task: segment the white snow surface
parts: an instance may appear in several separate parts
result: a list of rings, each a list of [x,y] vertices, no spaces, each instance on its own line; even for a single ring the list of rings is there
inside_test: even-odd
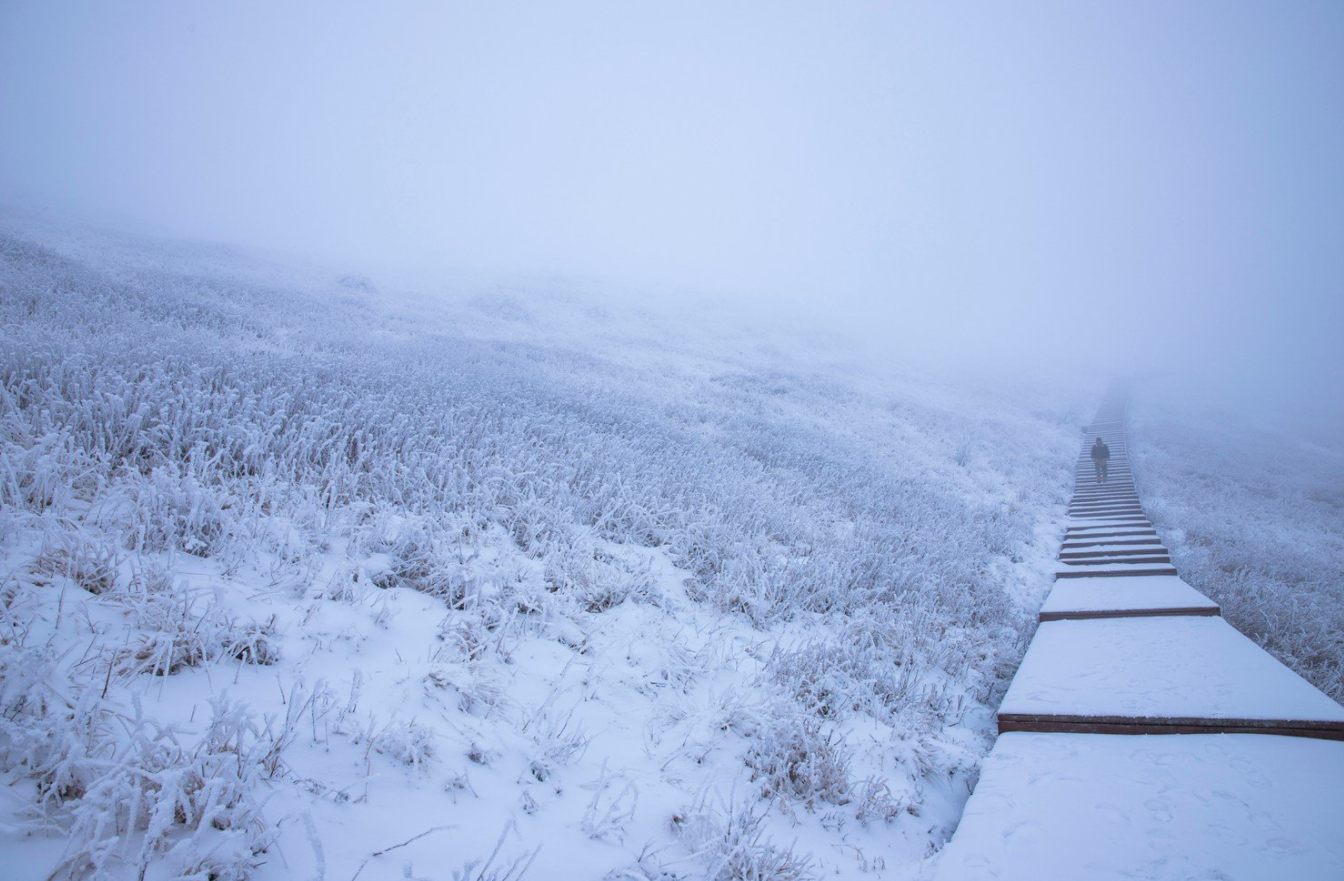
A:
[[[1003,378],[991,384],[854,358],[816,333],[795,334],[763,317],[634,308],[630,300],[552,281],[455,280],[434,291],[398,292],[362,276],[251,260],[225,249],[76,231],[0,215],[0,806],[0,861],[5,877],[73,879],[424,879],[905,878],[947,838],[994,732],[993,715],[1050,579],[1077,428],[1095,402],[1096,384],[1040,390]]]
[[[937,881],[1205,881],[1336,881],[1344,876],[1344,743],[1289,737],[1235,734],[1131,736],[1015,732],[1001,735],[988,758],[955,836],[935,862]]]
[[[1217,605],[1184,582],[1177,576],[1120,576],[1116,577],[1061,579],[1055,585],[1040,610],[1042,614],[1053,613],[1112,611],[1138,611],[1160,609],[1208,610],[1217,612]]]
[[[1220,618],[1193,616],[1048,621],[1040,625],[1001,705],[999,714],[1138,718],[1344,721],[1344,709]]]

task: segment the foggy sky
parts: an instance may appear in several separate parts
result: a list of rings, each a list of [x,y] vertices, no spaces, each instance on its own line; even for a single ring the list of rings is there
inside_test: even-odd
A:
[[[1344,3],[1272,0],[1264,2],[960,3],[594,0],[478,3],[0,2],[0,199],[147,231],[309,253],[358,267],[445,266],[568,273],[642,285],[691,286],[755,306],[788,304],[906,345],[993,357],[1037,349],[1068,364],[1141,350],[1152,363],[1197,362],[1236,376],[1290,375],[1337,390],[1344,377]]]

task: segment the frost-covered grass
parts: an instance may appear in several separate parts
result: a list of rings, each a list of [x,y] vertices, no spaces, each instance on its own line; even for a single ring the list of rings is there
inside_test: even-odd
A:
[[[1051,397],[1002,380],[991,387],[853,364],[812,341],[632,309],[572,293],[471,286],[430,297],[393,296],[357,275],[323,281],[212,250],[42,229],[11,221],[0,239],[0,759],[6,774],[4,858],[21,876],[65,878],[799,878],[899,874],[944,840],[986,747],[993,708],[1019,658],[1046,581],[1079,425],[1094,404],[1086,395]]]
[[[1337,434],[1325,445],[1264,413],[1256,415],[1201,404],[1154,388],[1137,395],[1131,438],[1144,503],[1172,550],[1173,561],[1188,582],[1221,604],[1226,619],[1337,701],[1344,701],[1344,450]]]

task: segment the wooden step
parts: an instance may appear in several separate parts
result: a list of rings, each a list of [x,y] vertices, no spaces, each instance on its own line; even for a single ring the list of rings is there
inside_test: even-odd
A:
[[[1096,568],[1111,567],[1116,565],[1171,564],[1170,555],[1163,553],[1155,553],[1147,555],[1129,556],[1120,555],[1114,556],[1102,556],[1079,559],[1066,559],[1057,561],[1061,566],[1060,571],[1083,571],[1090,567]]]
[[[1164,563],[1130,563],[1123,564],[1111,564],[1106,567],[1077,567],[1057,570],[1055,574],[1056,579],[1080,578],[1138,576],[1179,575],[1178,570],[1172,565]]]
[[[1133,531],[1140,530],[1155,534],[1153,525],[1149,522],[1137,522],[1133,520],[1126,521],[1093,523],[1082,521],[1073,522],[1066,526],[1066,539],[1076,536],[1097,534],[1112,529]]]
[[[1173,615],[1220,615],[1220,607],[1177,576],[1154,576],[1068,579],[1057,582],[1037,615],[1040,621],[1121,617],[1143,617]]]
[[[1122,538],[1118,537],[1109,539],[1099,537],[1092,541],[1070,541],[1066,539],[1061,546],[1061,550],[1065,551],[1098,547],[1114,547],[1158,545],[1162,544],[1154,531],[1150,536],[1135,538]]]
[[[1162,556],[1169,563],[1170,557],[1168,549],[1160,544],[1146,546],[1133,547],[1101,546],[1091,549],[1061,551],[1057,557],[1062,560],[1079,561],[1098,559],[1113,559],[1127,557],[1137,557]]]
[[[1344,740],[1344,709],[1220,618],[1203,616],[1161,617],[1050,621],[1039,626],[998,713],[1000,731],[1037,731],[1144,734],[1179,733],[1262,733]]]

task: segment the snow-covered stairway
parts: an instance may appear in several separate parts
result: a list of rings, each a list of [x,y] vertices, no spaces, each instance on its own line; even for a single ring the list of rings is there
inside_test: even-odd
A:
[[[1224,622],[1217,605],[1180,579],[1154,527],[1142,512],[1124,440],[1125,392],[1110,392],[1094,423],[1088,426],[1053,590],[1039,613],[1041,623],[998,713],[1000,736],[987,759],[956,834],[935,863],[935,878],[948,880],[1011,879],[1344,879],[1344,709]],[[1108,481],[1097,483],[1087,449],[1099,435],[1113,451]]]
[[[998,712],[999,730],[1109,733],[1260,732],[1344,739],[1344,710],[1225,622],[1217,605],[1181,580],[1155,528],[1143,512],[1132,473],[1125,434],[1126,391],[1120,386],[1109,392],[1094,423],[1086,427],[1053,590],[1040,612],[1041,625]],[[1105,482],[1098,481],[1089,450],[1098,437],[1111,449],[1110,472]]]
[[[1168,553],[1142,510],[1134,481],[1126,442],[1124,420],[1126,399],[1123,389],[1116,388],[1109,393],[1093,423],[1085,429],[1085,439],[1075,471],[1075,491],[1069,505],[1065,539],[1060,552],[1056,579],[1089,578],[1141,575],[1177,575]],[[1093,444],[1099,437],[1110,449],[1109,473],[1105,482],[1098,481],[1090,451]]]

